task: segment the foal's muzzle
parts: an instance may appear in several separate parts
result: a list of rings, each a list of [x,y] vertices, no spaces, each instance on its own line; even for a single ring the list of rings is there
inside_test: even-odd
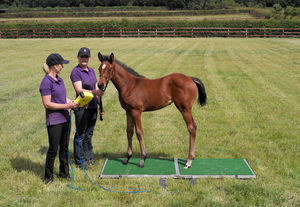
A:
[[[103,91],[105,91],[105,88],[103,82],[102,84],[98,84],[98,88]]]

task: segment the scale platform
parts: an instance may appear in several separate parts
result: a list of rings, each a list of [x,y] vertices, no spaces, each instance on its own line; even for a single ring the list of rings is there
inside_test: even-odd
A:
[[[146,158],[145,164],[143,168],[139,168],[138,165],[141,158],[131,158],[127,165],[123,165],[122,162],[124,158],[114,158],[110,159],[106,159],[100,174],[100,178],[116,178],[127,177],[131,178],[144,177],[176,178],[184,178],[188,179],[203,178],[211,177],[209,178],[221,178],[225,177],[230,178],[236,178],[243,179],[256,178],[255,174],[248,163],[245,159],[202,159],[198,158],[193,160],[192,167],[188,169],[184,169],[186,159],[174,158]]]

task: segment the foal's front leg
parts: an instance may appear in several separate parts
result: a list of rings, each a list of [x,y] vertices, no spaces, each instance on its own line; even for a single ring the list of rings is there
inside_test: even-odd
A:
[[[127,153],[127,157],[123,160],[123,164],[128,164],[129,161],[132,156],[132,139],[134,127],[134,123],[133,119],[129,113],[127,112],[126,111],[127,123],[127,130],[126,128],[127,133],[128,145]]]

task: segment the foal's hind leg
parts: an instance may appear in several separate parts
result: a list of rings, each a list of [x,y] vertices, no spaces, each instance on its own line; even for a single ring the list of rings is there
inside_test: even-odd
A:
[[[187,161],[184,168],[190,168],[192,163],[192,161],[195,157],[195,142],[197,126],[196,123],[193,118],[192,114],[192,110],[189,110],[185,111],[181,111],[183,117],[186,123],[189,133],[190,137],[189,142],[189,153]]]
[[[140,162],[138,166],[139,167],[144,167],[144,163],[146,159],[146,152],[144,142],[143,136],[142,123],[141,116],[142,112],[137,110],[133,110],[131,114],[133,118],[135,126],[136,134],[139,141],[140,146],[141,158]]]
[[[126,111],[127,123],[127,127],[126,132],[127,130],[128,147],[127,152],[127,157],[123,160],[123,164],[128,164],[129,160],[132,156],[132,138],[134,130],[134,122],[132,116],[127,112]]]

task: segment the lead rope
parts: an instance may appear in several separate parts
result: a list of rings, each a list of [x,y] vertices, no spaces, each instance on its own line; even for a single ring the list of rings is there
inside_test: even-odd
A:
[[[99,100],[100,104],[99,102],[100,117],[100,121],[103,121],[102,112],[103,114],[103,109],[102,100],[102,96],[100,96]]]
[[[70,111],[70,118],[68,130],[67,137],[68,157],[72,173],[72,180],[70,181],[74,182],[74,173],[70,157],[69,148],[69,139],[71,124],[72,114]],[[67,187],[71,188],[72,189],[79,190],[83,190],[85,189],[79,188],[77,188],[72,186],[68,184],[67,183]]]

